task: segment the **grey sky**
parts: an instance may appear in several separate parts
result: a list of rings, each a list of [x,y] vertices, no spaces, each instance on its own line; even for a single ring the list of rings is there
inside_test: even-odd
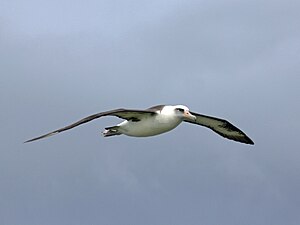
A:
[[[178,1],[70,1],[2,0],[0,4],[0,136],[0,224],[22,224],[35,225],[97,224],[122,225],[126,224],[163,225],[199,224],[258,225],[299,224],[300,190],[300,159],[298,135],[300,131],[300,108],[299,104],[300,64],[300,1]],[[119,107],[142,108],[164,103],[169,104],[186,104],[192,111],[228,119],[248,134],[255,142],[254,147],[226,140],[207,129],[189,124],[183,124],[172,132],[152,138],[134,138],[124,137],[102,138],[99,131],[120,121],[116,118],[104,118],[51,138],[28,144],[21,143],[27,139],[61,127],[90,114]]]

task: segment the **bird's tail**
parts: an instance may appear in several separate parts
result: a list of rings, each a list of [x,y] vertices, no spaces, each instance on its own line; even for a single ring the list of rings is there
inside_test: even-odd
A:
[[[108,137],[117,135],[121,135],[122,133],[118,131],[119,126],[112,126],[114,127],[109,127],[105,128],[105,129],[102,133],[102,134],[104,137]]]

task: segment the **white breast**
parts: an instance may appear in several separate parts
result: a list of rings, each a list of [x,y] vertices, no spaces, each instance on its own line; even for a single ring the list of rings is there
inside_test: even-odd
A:
[[[166,114],[159,114],[157,115],[148,117],[137,122],[127,121],[125,121],[119,124],[119,128],[118,130],[122,133],[129,136],[140,137],[144,137],[157,135],[171,130],[178,126],[182,121],[183,120],[174,115]]]

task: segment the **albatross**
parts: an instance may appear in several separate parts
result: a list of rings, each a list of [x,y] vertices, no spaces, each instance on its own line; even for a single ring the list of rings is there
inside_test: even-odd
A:
[[[247,144],[253,145],[254,143],[244,132],[226,120],[193,112],[190,111],[189,108],[183,105],[157,105],[144,110],[128,109],[121,108],[94,114],[89,116],[69,125],[46,134],[33,138],[24,142],[26,143],[49,137],[64,131],[71,129],[80,125],[105,116],[115,116],[125,120],[115,126],[107,127],[102,133],[104,137],[108,137],[122,134],[134,137],[145,137],[157,135],[173,130],[176,127],[183,122],[204,126],[212,130],[223,137],[231,140]]]

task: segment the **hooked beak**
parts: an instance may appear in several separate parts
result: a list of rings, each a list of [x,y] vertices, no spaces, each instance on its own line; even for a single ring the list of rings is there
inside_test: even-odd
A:
[[[185,118],[189,119],[193,121],[196,121],[196,116],[192,115],[189,111],[186,111],[184,114]]]

